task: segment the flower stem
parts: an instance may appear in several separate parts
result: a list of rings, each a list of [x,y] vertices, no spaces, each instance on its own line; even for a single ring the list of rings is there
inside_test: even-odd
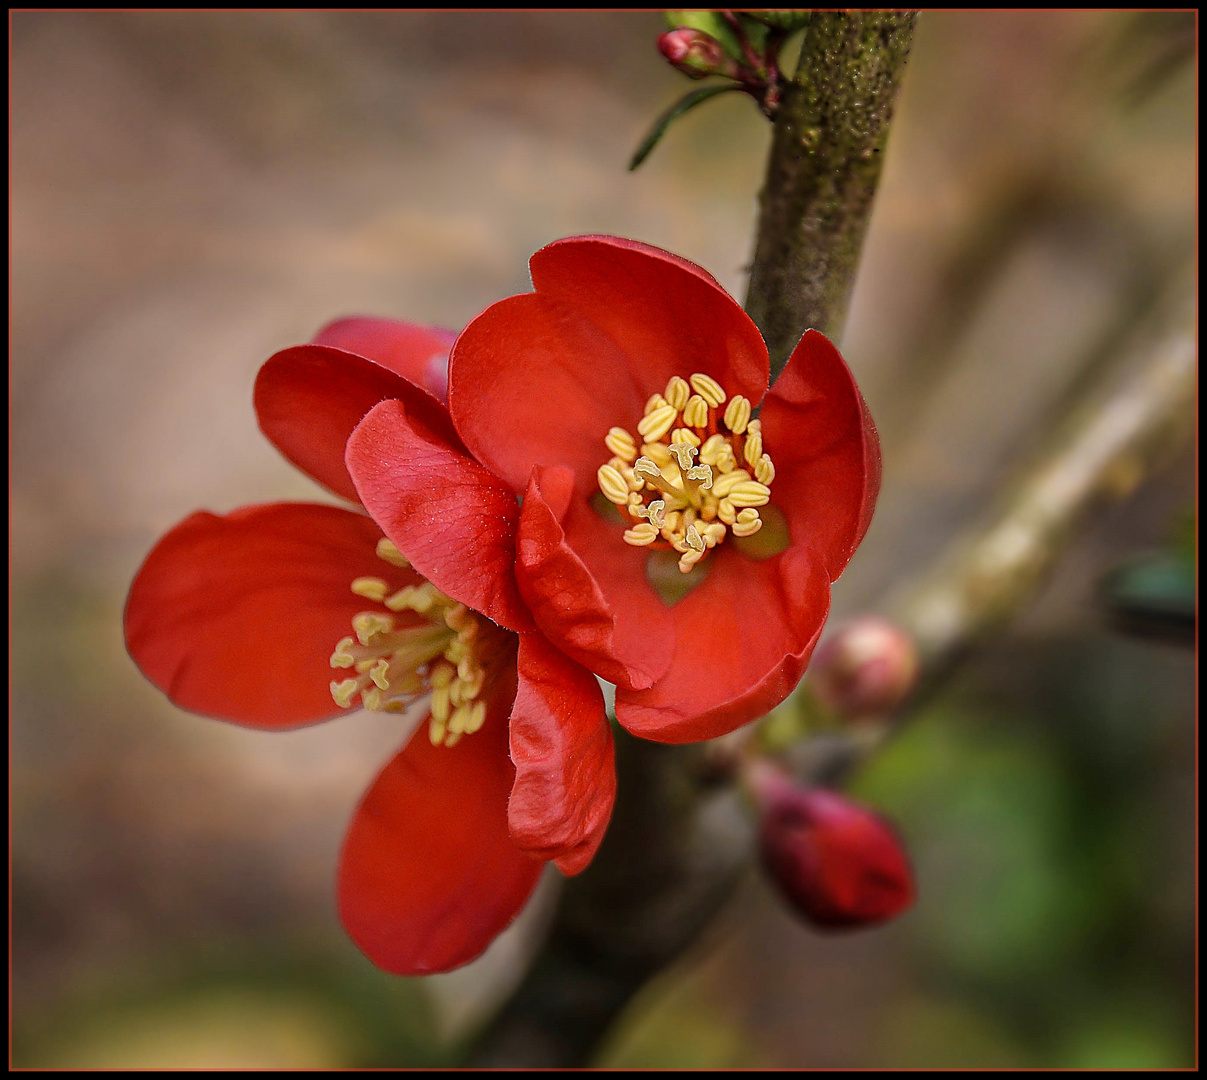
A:
[[[913,35],[916,12],[817,12],[809,20],[795,77],[785,85],[777,113],[760,212],[746,308],[763,333],[771,354],[772,380],[777,377],[806,328],[816,328],[833,338],[840,336],[880,173],[892,115]]]

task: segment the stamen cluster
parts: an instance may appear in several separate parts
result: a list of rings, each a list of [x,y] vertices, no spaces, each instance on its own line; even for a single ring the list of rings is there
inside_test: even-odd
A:
[[[364,709],[402,713],[418,698],[431,693],[429,735],[433,745],[453,746],[463,735],[479,731],[485,719],[486,703],[479,699],[487,673],[481,659],[482,619],[466,606],[450,599],[426,581],[394,591],[382,577],[359,577],[351,582],[352,593],[378,604],[380,609],[358,613],[351,621],[355,636],[342,637],[330,659],[332,668],[354,669],[356,676],[331,683],[331,693],[338,706],[351,709],[358,694]],[[384,538],[377,545],[377,556],[395,567],[406,568],[410,565],[391,541]]]
[[[672,376],[663,393],[652,395],[636,428],[641,443],[623,427],[611,427],[604,442],[613,457],[597,471],[598,483],[603,495],[618,508],[629,527],[623,537],[630,545],[673,549],[680,553],[679,570],[685,574],[731,532],[738,537],[752,536],[763,526],[757,507],[767,504],[775,471],[770,456],[763,451],[761,423],[751,417],[751,402],[740,394],[728,398],[720,385],[707,374],[695,373],[687,380]]]

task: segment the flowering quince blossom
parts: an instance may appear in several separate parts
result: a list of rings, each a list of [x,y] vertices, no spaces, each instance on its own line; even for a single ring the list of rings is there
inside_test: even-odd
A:
[[[840,355],[821,334],[807,332],[770,394],[767,350],[754,324],[710,275],[683,259],[629,240],[582,236],[550,244],[530,261],[535,292],[500,301],[474,320],[452,346],[445,407],[444,360],[452,334],[386,320],[348,319],[330,325],[311,343],[273,355],[257,377],[255,402],[262,430],[293,464],[366,511],[294,503],[247,507],[224,516],[196,513],[160,539],[135,578],[125,612],[128,649],[146,676],[185,709],[251,726],[278,729],[324,720],[354,705],[393,712],[427,701],[427,738],[413,737],[378,777],[354,814],[340,862],[339,901],[345,928],[376,964],[401,974],[445,970],[475,958],[520,910],[546,860],[573,874],[588,865],[606,829],[616,791],[612,738],[595,673],[617,685],[616,719],[636,735],[670,743],[722,735],[771,709],[797,684],[829,609],[829,590],[867,529],[879,483],[879,445],[864,403]],[[666,555],[695,589],[669,607],[647,577],[647,561]],[[754,549],[766,515],[774,543]]]
[[[399,713],[421,698],[428,702],[427,737],[416,733],[378,776],[354,813],[341,856],[338,895],[341,918],[351,937],[376,964],[400,975],[448,970],[476,958],[522,908],[548,859],[571,875],[586,867],[603,837],[616,790],[612,738],[598,682],[537,632],[515,586],[512,567],[518,505],[508,490],[465,453],[442,402],[451,332],[387,320],[345,319],[327,326],[313,342],[270,357],[257,378],[255,404],[262,429],[287,458],[340,496],[358,502],[356,471],[345,467],[345,442],[363,415],[382,400],[408,419],[415,446],[381,446],[381,461],[422,460],[427,484],[414,498],[425,506],[431,531],[395,531],[391,519],[329,505],[282,503],[244,507],[224,516],[197,512],[168,532],[149,554],[131,586],[124,617],[128,650],[147,678],[185,709],[252,727],[279,730],[326,720],[354,705]],[[405,543],[405,555],[383,532]]]
[[[841,355],[821,333],[807,331],[770,392],[768,349],[751,319],[709,274],[684,259],[633,241],[590,235],[556,242],[535,253],[530,263],[534,291],[497,302],[469,324],[452,348],[449,378],[450,417],[467,450],[522,501],[516,533],[515,582],[538,628],[563,652],[617,687],[616,718],[629,732],[655,741],[688,742],[719,736],[768,712],[797,685],[829,611],[830,585],[845,567],[870,523],[880,479],[879,442],[868,410]],[[403,408],[385,401],[370,412],[349,440],[348,459],[366,506],[402,550],[430,533],[430,466],[410,450],[418,444]],[[673,607],[664,602],[648,577],[654,549],[661,549],[696,586]]]

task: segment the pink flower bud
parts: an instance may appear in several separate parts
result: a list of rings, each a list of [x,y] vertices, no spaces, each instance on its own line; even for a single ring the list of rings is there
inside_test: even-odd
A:
[[[847,719],[881,716],[891,711],[903,700],[913,687],[918,674],[918,656],[911,638],[896,625],[880,617],[865,615],[850,621],[824,642],[814,655],[810,670],[810,685],[820,702]]]
[[[681,72],[696,80],[718,74],[736,78],[737,66],[725,53],[721,43],[707,33],[687,27],[681,27],[662,34],[658,42],[658,47],[666,59]]]
[[[906,910],[914,900],[914,881],[909,863],[893,827],[869,810],[825,789],[802,789],[781,775],[763,775],[753,785],[764,810],[758,843],[764,867],[786,901],[812,923],[826,928],[851,928],[882,923]]]

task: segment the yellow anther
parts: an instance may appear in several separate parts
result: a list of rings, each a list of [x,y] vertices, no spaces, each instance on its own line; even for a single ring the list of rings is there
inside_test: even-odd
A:
[[[465,682],[469,682],[476,677],[478,670],[471,656],[467,655],[457,662],[457,674],[460,679]]]
[[[444,742],[446,730],[445,722],[440,720],[433,716],[430,721],[429,726],[429,737],[433,746],[439,746]]]
[[[703,397],[697,394],[690,397],[683,410],[683,422],[685,426],[701,428],[706,426],[708,422],[708,403]]]
[[[354,616],[352,620],[352,626],[361,645],[368,645],[375,637],[393,630],[394,624],[391,617],[371,612],[362,612]]]
[[[669,539],[668,533],[672,534],[677,533],[681,525],[683,516],[680,511],[676,510],[666,512],[662,527],[662,535]]]
[[[717,518],[722,522],[728,525],[732,526],[736,518],[737,510],[733,503],[727,498],[721,498],[718,504],[717,513]]]
[[[479,701],[473,705],[465,730],[466,734],[472,734],[479,730],[483,726],[486,715],[486,706],[485,702]]]
[[[387,702],[383,691],[375,687],[362,691],[361,699],[363,707],[370,711],[383,711]]]
[[[642,445],[642,454],[657,463],[660,468],[669,464],[672,459],[669,449],[667,445],[659,442],[650,442]]]
[[[748,425],[746,442],[742,452],[747,463],[753,467],[759,460],[763,453],[761,432],[754,430]]]
[[[724,539],[727,531],[725,525],[719,522],[712,522],[704,527],[700,534],[707,547],[714,547]]]
[[[446,686],[433,688],[430,707],[431,715],[443,723],[447,721],[450,711],[450,688]]]
[[[723,449],[730,445],[722,434],[714,434],[704,441],[700,449],[699,460],[704,463],[716,466]]]
[[[351,668],[355,662],[355,657],[350,651],[354,641],[352,636],[342,638],[338,643],[329,661],[331,668]]]
[[[716,466],[717,470],[724,474],[728,474],[737,469],[738,464],[731,445],[727,443],[721,448]]]
[[[744,480],[729,490],[727,497],[734,506],[739,508],[748,507],[755,507],[764,505],[769,501],[770,489],[757,481],[749,480]]]
[[[449,733],[444,740],[444,746],[447,748],[452,748],[462,737],[461,733]]]
[[[353,580],[351,584],[351,591],[357,595],[381,603],[389,592],[389,585],[384,580],[373,577],[361,577]]]
[[[398,548],[388,539],[384,537],[377,542],[376,553],[379,558],[399,568],[409,568],[410,563],[400,552]]]
[[[638,424],[638,431],[647,442],[653,442],[658,440],[670,430],[679,414],[672,406],[664,404],[646,415]]]
[[[627,483],[621,473],[611,465],[603,465],[598,469],[597,476],[599,486],[605,497],[612,503],[623,506],[628,502],[629,488]]]
[[[726,394],[720,385],[708,375],[701,373],[695,373],[689,379],[692,388],[706,401],[709,406],[715,408],[720,406],[726,400]]]
[[[419,586],[408,586],[384,600],[384,605],[392,611],[398,611],[409,609],[421,614],[426,614],[443,597],[430,582],[425,582]]]
[[[330,686],[331,694],[337,705],[342,708],[351,708],[352,700],[361,687],[361,682],[357,679],[347,679],[342,681],[331,681]]]
[[[605,438],[605,445],[613,454],[627,462],[632,462],[636,456],[636,444],[634,438],[622,427],[612,427]]]
[[[665,512],[666,504],[664,499],[652,500],[647,509],[648,522],[657,529],[661,528],[665,521]]]
[[[445,625],[454,630],[461,631],[476,631],[477,624],[467,607],[463,604],[457,603],[448,609],[444,614]]]
[[[693,523],[687,527],[684,540],[689,547],[701,552],[705,550],[705,542]]]
[[[730,399],[724,413],[724,421],[727,427],[735,434],[742,434],[746,429],[750,419],[751,411],[751,405],[748,399],[741,395],[736,395]]]
[[[384,691],[389,689],[390,685],[387,675],[389,667],[389,661],[383,658],[377,661],[372,667],[369,672],[371,679],[378,688]]]
[[[459,678],[450,685],[450,701],[455,705],[471,702],[481,690],[484,679],[484,672],[477,668],[469,679],[463,679]]]
[[[735,536],[740,537],[750,536],[758,532],[762,527],[763,523],[756,509],[746,508],[740,512],[731,527]]]
[[[681,427],[672,430],[670,438],[671,444],[685,444],[698,448],[701,443],[700,437],[691,429],[685,427]]]
[[[726,498],[738,484],[751,480],[750,474],[744,470],[735,470],[713,479],[712,494],[719,499]]]
[[[470,706],[466,705],[460,705],[454,711],[448,721],[447,725],[449,733],[454,734],[461,734],[465,733],[467,724],[472,710]]]
[[[669,403],[663,395],[656,393],[649,398],[646,403],[644,409],[644,415],[647,416],[655,411],[664,407]]]
[[[686,476],[688,480],[697,480],[701,481],[700,488],[703,490],[710,489],[713,485],[713,475],[712,468],[706,464],[694,466],[687,471]]]
[[[694,457],[698,451],[697,449],[689,444],[682,444],[672,442],[669,447],[669,450],[676,460],[678,465],[681,470],[686,470],[690,468]]]
[[[700,511],[701,520],[708,522],[712,521],[717,517],[718,501],[710,496],[706,496]]]
[[[696,563],[700,561],[704,556],[705,552],[702,550],[689,549],[682,554],[678,562],[678,567],[681,573],[688,573]]]
[[[757,419],[752,419],[747,426],[748,433],[761,433],[762,428],[761,425],[761,420]]]
[[[451,664],[439,662],[432,666],[429,676],[429,680],[432,686],[437,689],[448,687],[455,676],[455,670]]]
[[[626,543],[635,546],[646,546],[654,542],[659,533],[659,529],[648,522],[640,522],[624,532],[623,538]]]
[[[677,410],[682,410],[687,402],[690,392],[687,382],[679,376],[673,376],[668,383],[664,395],[665,401],[671,405]]]
[[[764,453],[758,460],[754,467],[755,476],[758,481],[766,485],[770,485],[774,478],[775,474],[775,468],[769,455]]]

